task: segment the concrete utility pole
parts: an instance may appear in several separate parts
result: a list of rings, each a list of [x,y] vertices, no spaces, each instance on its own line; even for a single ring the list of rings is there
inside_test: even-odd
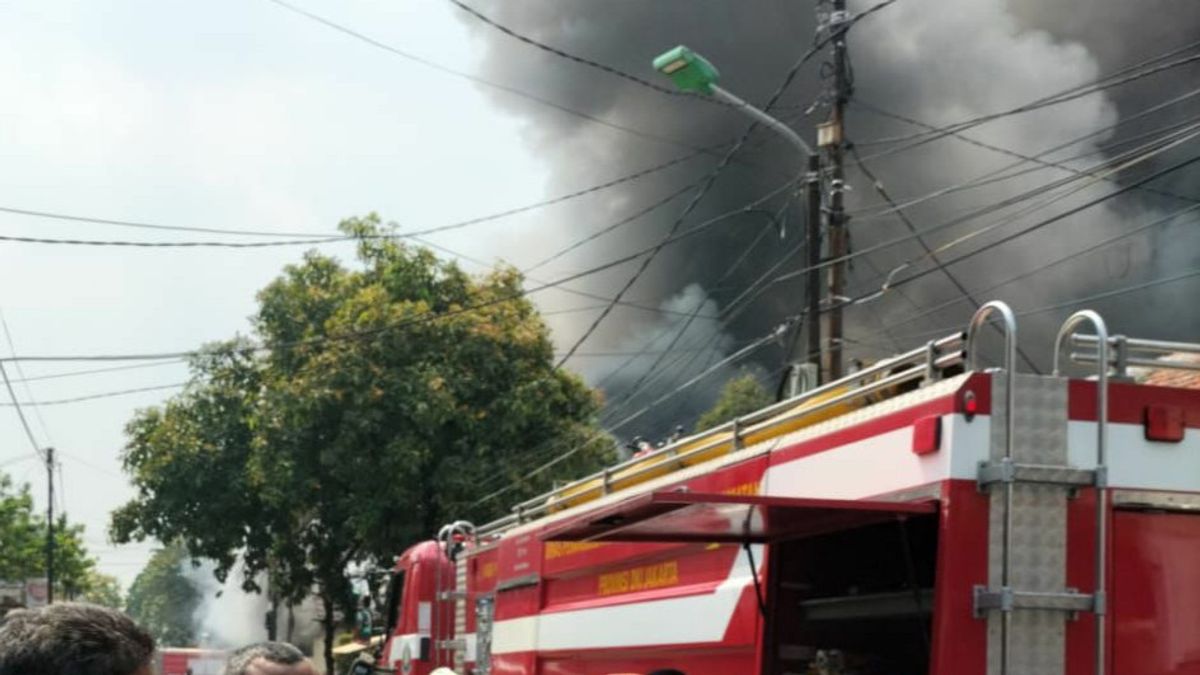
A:
[[[47,523],[46,546],[47,604],[53,604],[54,598],[54,558],[55,550],[54,527],[54,447],[46,448],[45,462],[47,471],[48,485]]]
[[[806,299],[805,321],[807,333],[807,351],[805,361],[815,364],[817,373],[817,384],[821,383],[821,364],[822,356],[820,300],[821,296],[821,274],[818,267],[821,260],[821,203],[820,158],[814,153],[808,159],[808,174],[806,178],[806,246],[807,250]]]
[[[846,263],[841,260],[848,251],[847,219],[844,207],[845,180],[844,175],[844,113],[851,91],[847,62],[846,28],[850,19],[845,0],[831,0],[832,9],[828,16],[825,27],[832,39],[833,76],[832,106],[829,120],[819,127],[819,144],[826,152],[830,178],[829,201],[828,253],[831,259],[840,261],[830,265],[828,276],[829,297],[828,326],[829,342],[826,361],[826,370],[829,380],[835,380],[843,376],[843,309],[846,281]]]

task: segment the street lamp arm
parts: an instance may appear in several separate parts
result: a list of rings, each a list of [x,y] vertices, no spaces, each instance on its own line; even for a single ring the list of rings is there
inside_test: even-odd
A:
[[[735,107],[756,121],[770,128],[786,138],[790,142],[808,156],[815,154],[812,148],[791,128],[784,123],[719,86],[714,83],[710,85],[710,92],[717,98]]]

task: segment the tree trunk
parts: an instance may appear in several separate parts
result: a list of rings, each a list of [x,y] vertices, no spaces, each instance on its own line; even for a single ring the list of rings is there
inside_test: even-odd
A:
[[[323,604],[324,614],[322,621],[325,636],[324,643],[324,658],[327,675],[335,675],[335,668],[333,652],[336,626],[334,614],[334,599],[329,591],[322,589],[321,598]]]
[[[287,605],[287,612],[286,641],[292,644],[295,625],[294,604],[289,601]]]

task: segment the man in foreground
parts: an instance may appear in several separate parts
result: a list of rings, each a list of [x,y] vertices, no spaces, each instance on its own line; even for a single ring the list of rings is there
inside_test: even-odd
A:
[[[289,644],[280,642],[260,642],[243,647],[231,653],[223,675],[316,675],[316,671],[311,662],[295,647]]]
[[[61,603],[35,610],[16,610],[8,613],[0,622],[0,675],[151,675],[151,662],[154,652],[154,639],[122,612],[95,605],[71,603]]]

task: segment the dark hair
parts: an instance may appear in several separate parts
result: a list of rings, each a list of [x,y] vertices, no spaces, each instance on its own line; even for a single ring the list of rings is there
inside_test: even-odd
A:
[[[35,610],[16,610],[8,613],[0,623],[0,675],[131,675],[150,663],[154,650],[154,639],[126,615],[118,611],[96,605],[73,603],[61,603]]]
[[[664,669],[652,671],[649,675],[685,675],[683,672],[675,669]]]
[[[246,675],[247,668],[255,660],[261,658],[272,663],[284,665],[290,665],[303,662],[305,658],[301,651],[289,643],[264,641],[245,646],[236,650],[231,654],[224,671],[224,675]]]

